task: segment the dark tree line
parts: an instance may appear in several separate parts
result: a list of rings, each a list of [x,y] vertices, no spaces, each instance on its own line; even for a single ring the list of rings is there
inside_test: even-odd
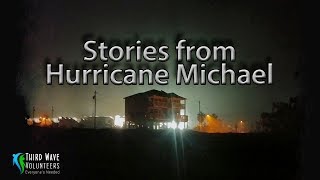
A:
[[[261,113],[260,120],[257,121],[257,131],[259,132],[278,133],[287,133],[298,134],[301,132],[302,128],[302,124],[304,117],[303,110],[302,112],[303,107],[303,103],[301,98],[298,95],[297,97],[293,97],[289,99],[289,102],[274,102],[272,105],[272,111],[270,112],[265,112]]]

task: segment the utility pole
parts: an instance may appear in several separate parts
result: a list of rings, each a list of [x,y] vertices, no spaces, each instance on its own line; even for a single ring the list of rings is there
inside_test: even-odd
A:
[[[96,129],[96,96],[97,92],[95,90],[93,98],[94,100],[94,129]]]
[[[201,132],[202,127],[201,129],[202,125],[202,116],[200,108],[200,101],[198,102],[199,104],[198,103],[199,107],[199,111],[198,116],[199,125],[201,125],[199,127]]]
[[[51,114],[52,119],[53,119],[54,109],[52,105]]]
[[[35,117],[34,118],[35,110],[35,106],[33,106],[33,115],[32,115],[34,119]]]

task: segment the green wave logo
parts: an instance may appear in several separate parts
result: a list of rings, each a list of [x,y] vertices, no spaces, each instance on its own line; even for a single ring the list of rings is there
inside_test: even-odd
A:
[[[18,170],[19,168],[20,174],[24,173],[25,169],[25,154],[23,153],[15,153],[17,154],[13,154],[13,165],[17,166]]]

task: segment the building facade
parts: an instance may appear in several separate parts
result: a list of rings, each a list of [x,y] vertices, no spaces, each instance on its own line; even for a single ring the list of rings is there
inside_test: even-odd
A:
[[[174,93],[167,93],[163,91],[154,90],[150,90],[145,92],[132,95],[124,98],[125,100],[125,126],[129,128],[134,127],[144,127],[148,128],[157,129],[167,128],[175,124],[180,127],[187,128],[188,124],[188,117],[186,114],[186,98],[179,96]]]

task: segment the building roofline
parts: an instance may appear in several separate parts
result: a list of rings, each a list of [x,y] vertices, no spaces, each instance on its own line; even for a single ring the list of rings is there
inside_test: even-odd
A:
[[[150,90],[143,92],[135,94],[125,97],[124,98],[124,99],[140,95],[148,94],[153,95],[155,95],[167,97],[174,97],[183,99],[187,99],[174,93],[166,93],[166,92],[161,90],[161,91],[155,89],[151,89],[153,90]]]

